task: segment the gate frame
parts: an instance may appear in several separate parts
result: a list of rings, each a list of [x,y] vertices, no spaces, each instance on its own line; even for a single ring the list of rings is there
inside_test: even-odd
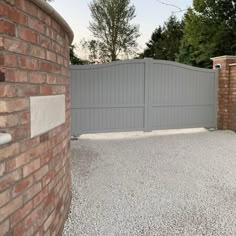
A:
[[[207,128],[212,128],[217,129],[217,117],[218,109],[217,111],[218,103],[217,99],[218,95],[218,78],[219,76],[218,69],[213,70],[211,69],[200,68],[187,65],[175,62],[162,60],[155,60],[152,58],[146,58],[142,59],[126,60],[122,61],[114,62],[104,64],[94,65],[71,65],[71,70],[78,70],[82,69],[86,70],[91,68],[92,69],[96,69],[103,68],[107,66],[113,66],[136,63],[144,64],[144,101],[143,124],[143,128],[137,129],[128,129],[122,130],[124,129],[116,130],[112,129],[100,131],[104,133],[109,132],[137,131],[138,130],[146,132],[152,132],[152,117],[151,113],[153,108],[150,100],[150,83],[153,73],[154,64],[161,64],[170,65],[178,67],[185,69],[193,70],[201,72],[214,73],[214,88],[215,94],[214,96],[215,100],[213,110],[214,114],[213,121],[214,127],[204,127]],[[101,132],[98,130],[94,130],[94,132]],[[90,132],[82,132],[85,133],[92,133]]]

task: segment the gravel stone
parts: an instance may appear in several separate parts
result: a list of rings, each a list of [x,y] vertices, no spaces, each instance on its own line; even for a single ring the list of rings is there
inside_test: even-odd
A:
[[[203,129],[194,129],[192,130],[170,131],[163,131],[148,133],[136,132],[128,133],[83,135],[71,144],[72,188],[73,195],[70,214],[64,228],[63,236],[181,236],[200,236],[205,235],[224,236],[236,235],[236,133],[229,131],[219,131],[209,132]]]

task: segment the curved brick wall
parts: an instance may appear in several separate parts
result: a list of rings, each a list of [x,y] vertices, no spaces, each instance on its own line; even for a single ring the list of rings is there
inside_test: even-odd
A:
[[[69,90],[70,83],[69,76],[69,46],[73,37],[72,31],[57,13],[43,1],[37,0],[2,0],[0,4],[0,80],[0,132],[4,130],[12,135],[13,139],[11,143],[0,146],[0,235],[35,235],[39,236],[60,235],[69,209],[71,196],[70,185],[71,187],[69,156],[70,119]],[[35,96],[56,95],[59,94],[66,94],[66,122],[42,135],[30,139],[30,119],[29,96]]]

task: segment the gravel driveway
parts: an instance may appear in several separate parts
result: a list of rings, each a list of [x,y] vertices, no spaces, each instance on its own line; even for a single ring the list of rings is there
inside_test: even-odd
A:
[[[183,133],[169,131],[165,132],[117,134],[83,135],[78,141],[72,141],[72,164],[73,196],[70,214],[64,229],[64,236],[158,236],[174,236],[179,235],[183,236],[208,235],[230,236],[236,235],[236,134],[230,131],[218,131],[210,132],[203,130],[187,130]]]

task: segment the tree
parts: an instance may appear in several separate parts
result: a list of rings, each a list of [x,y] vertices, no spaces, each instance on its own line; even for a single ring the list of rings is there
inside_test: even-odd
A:
[[[131,5],[130,0],[94,0],[90,3],[89,7],[91,11],[92,21],[90,24],[89,28],[99,45],[103,52],[103,56],[110,61],[114,61],[117,60],[118,56],[121,52],[129,53],[133,48],[137,46],[136,40],[139,36],[139,26],[131,23],[131,22],[135,17],[135,9],[134,5]]]
[[[211,67],[211,63],[210,58],[216,56],[229,54],[234,55],[236,51],[236,45],[235,41],[236,35],[236,20],[235,16],[236,8],[236,0],[193,0],[193,9],[188,9],[184,21],[184,37],[180,49],[178,56],[178,61],[184,63],[194,65],[201,67]]]
[[[103,45],[100,41],[92,39],[93,40],[83,41],[82,43],[82,47],[89,53],[88,55],[89,63],[92,64],[104,63],[109,62],[108,57],[107,53],[106,55],[106,50],[103,49]]]
[[[70,48],[70,63],[73,65],[80,65],[87,64],[86,62],[82,60],[77,57],[75,51],[76,47],[75,45],[71,45]]]
[[[169,19],[165,22],[163,27],[159,26],[152,34],[150,41],[146,44],[147,47],[141,55],[141,57],[151,57],[157,59],[161,59],[175,61],[176,59],[176,54],[178,53],[180,45],[183,35],[183,26],[182,22],[178,21],[176,17],[172,15]]]

